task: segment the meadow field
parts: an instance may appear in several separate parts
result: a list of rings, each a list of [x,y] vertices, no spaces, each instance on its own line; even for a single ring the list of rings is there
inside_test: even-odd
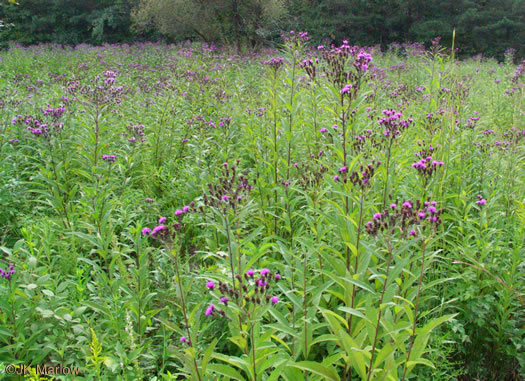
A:
[[[150,43],[65,47],[57,45],[13,46],[0,55],[0,379],[157,380],[363,380],[523,380],[525,365],[525,63],[508,50],[504,63],[480,56],[460,61],[436,39],[426,48],[418,43],[394,44],[389,50],[354,46],[345,40],[341,46],[311,46],[306,33],[288,32],[280,48],[241,54],[211,45]],[[78,376],[69,375],[66,367],[78,367]]]

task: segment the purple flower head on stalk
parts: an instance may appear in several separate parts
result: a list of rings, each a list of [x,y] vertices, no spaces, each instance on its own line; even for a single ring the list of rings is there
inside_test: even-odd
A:
[[[211,290],[213,290],[215,288],[215,284],[214,281],[209,281],[206,283],[206,287]]]
[[[165,217],[160,217],[158,221],[159,224],[164,224],[167,220],[167,218]]]
[[[225,202],[229,200],[230,198],[231,197],[227,195],[223,195],[225,196],[222,196],[222,201],[226,201]]]
[[[145,201],[149,203],[152,203],[154,200],[151,198],[145,198]]]
[[[185,343],[189,340],[184,336],[182,336],[179,341],[182,343]]]
[[[393,209],[394,209],[398,206],[394,203],[393,203],[389,205],[391,206],[390,207]]]
[[[116,155],[102,155],[102,160],[109,162],[115,162],[116,160]]]
[[[215,306],[212,304],[210,304],[207,308],[205,312],[205,316],[210,316],[214,313],[215,309]]]
[[[279,298],[277,296],[273,296],[272,298],[271,296],[271,301],[272,305],[274,305],[278,303],[279,302]]]
[[[167,226],[163,225],[159,225],[155,227],[151,232],[151,236],[154,236],[161,231],[165,230],[166,228],[167,230]]]
[[[325,128],[321,128],[320,131],[321,132],[323,133],[328,131],[329,130]]]
[[[373,215],[373,219],[375,220],[377,220],[381,219],[381,213],[376,213]]]
[[[339,176],[337,175],[335,175],[333,179],[335,181],[339,181]]]
[[[275,278],[278,282],[279,279],[280,281],[282,277],[281,276],[281,275],[278,273],[275,274]]]
[[[147,227],[146,227],[142,229],[142,235],[149,235],[151,233],[151,229]]]
[[[284,61],[284,59],[280,57],[273,57],[269,59],[262,62],[263,64],[268,66],[272,68],[275,72],[283,65]]]
[[[223,304],[227,305],[229,300],[229,297],[225,296],[224,296],[220,298],[220,300]]]
[[[185,206],[182,208],[182,212],[185,213],[189,211],[190,209],[190,207],[189,206]]]
[[[177,216],[179,216],[183,214],[183,211],[180,209],[176,209],[175,214]]]
[[[348,169],[346,166],[344,166],[340,168],[339,171],[341,173],[346,173]]]
[[[476,204],[481,205],[485,205],[487,202],[487,200],[483,198],[481,194],[478,195],[478,201],[477,199]]]
[[[253,277],[255,272],[255,271],[251,269],[247,271],[246,274],[251,277]]]
[[[265,276],[270,273],[270,270],[266,268],[265,268],[260,271],[260,275],[264,277]]]
[[[406,208],[410,208],[408,209],[412,208],[412,204],[408,201],[404,202],[402,205],[402,207]]]
[[[353,85],[349,84],[346,85],[342,88],[340,92],[341,94],[345,94],[349,92],[353,87]]]
[[[416,236],[416,231],[415,230],[411,230],[409,233],[410,236]]]

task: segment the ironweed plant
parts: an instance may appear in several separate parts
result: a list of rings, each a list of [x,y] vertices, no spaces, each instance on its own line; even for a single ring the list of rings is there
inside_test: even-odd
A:
[[[241,54],[199,43],[141,43],[67,47],[55,45],[15,46],[0,52],[0,321],[0,364],[30,365],[33,380],[51,376],[37,374],[38,364],[80,367],[78,379],[123,380],[394,380],[522,380],[525,370],[523,355],[524,316],[525,166],[523,110],[525,62],[509,50],[505,63],[479,57],[458,61],[455,46],[445,48],[437,37],[426,48],[420,43],[397,44],[388,49],[340,44],[312,45],[306,32],[288,31],[277,48]]]

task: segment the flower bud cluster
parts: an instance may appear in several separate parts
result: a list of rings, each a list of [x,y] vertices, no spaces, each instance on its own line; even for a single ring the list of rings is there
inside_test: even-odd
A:
[[[242,174],[239,175],[236,168],[236,165],[229,165],[229,163],[225,162],[222,169],[222,175],[218,180],[218,184],[214,185],[208,183],[208,193],[203,195],[204,203],[207,207],[213,207],[221,209],[225,212],[229,207],[235,210],[243,203],[253,188],[247,177],[249,171],[245,170]],[[239,161],[235,162],[238,166]]]
[[[121,133],[124,137],[128,137],[128,142],[132,143],[141,142],[145,142],[146,140],[144,131],[146,127],[142,124],[136,124],[130,123],[126,128],[126,132]]]
[[[226,307],[231,303],[235,303],[238,307],[243,308],[249,305],[261,305],[269,303],[275,305],[279,302],[279,298],[275,295],[271,295],[270,290],[271,286],[283,278],[279,273],[272,273],[268,268],[264,268],[256,275],[255,270],[249,270],[242,276],[238,273],[236,277],[240,290],[226,283],[222,282],[218,282],[218,286],[214,281],[207,281],[206,286],[210,292],[217,291],[220,303]],[[221,309],[214,304],[210,304],[205,311],[205,316],[211,316],[217,314],[225,316],[225,311]]]

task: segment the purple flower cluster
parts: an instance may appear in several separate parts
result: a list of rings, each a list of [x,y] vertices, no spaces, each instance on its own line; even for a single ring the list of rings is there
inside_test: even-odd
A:
[[[477,123],[480,119],[480,117],[479,116],[475,116],[467,119],[466,127],[472,129],[474,129],[475,128]],[[476,112],[473,114],[477,115],[478,113]]]
[[[325,76],[336,86],[342,89],[340,94],[354,97],[357,93],[359,88],[365,77],[366,72],[369,70],[372,59],[372,55],[355,46],[350,46],[345,39],[342,45],[337,48],[333,47],[329,50],[321,49],[321,56],[327,64],[325,71]],[[348,87],[348,83],[352,83],[352,87]]]
[[[523,60],[523,61],[517,68],[511,80],[512,83],[518,84],[525,73],[525,60]]]
[[[102,155],[102,160],[109,162],[115,162],[116,160],[116,155],[109,155],[106,154]]]
[[[46,109],[42,111],[43,115],[51,117],[56,120],[56,119],[60,119],[64,114],[66,112],[66,108],[62,105],[56,108],[52,108],[52,107],[48,105]]]
[[[383,133],[384,139],[392,140],[401,135],[402,131],[406,129],[414,121],[410,118],[407,120],[402,119],[402,113],[397,111],[393,109],[386,109],[382,111],[383,115],[378,121],[379,125],[384,128]]]
[[[268,66],[272,68],[275,71],[273,72],[277,72],[279,69],[284,63],[284,59],[281,57],[273,57],[269,59],[262,61],[263,64]]]
[[[126,128],[126,132],[121,133],[124,137],[128,137],[128,142],[132,143],[141,142],[145,142],[146,140],[144,131],[146,127],[142,124],[136,124],[130,123]]]
[[[444,165],[443,161],[432,160],[432,156],[428,156],[420,159],[420,160],[413,163],[412,167],[416,169],[421,176],[428,177],[432,176],[433,172],[438,168]]]
[[[478,195],[478,201],[477,199],[476,204],[481,205],[485,205],[487,202],[487,200],[483,198],[481,194]]]
[[[291,30],[287,33],[285,33],[281,34],[281,37],[284,41],[287,46],[291,48],[297,48],[303,45],[309,41],[310,39],[307,32],[296,32],[293,30]]]
[[[164,224],[168,221],[166,217],[160,217],[158,221],[158,225],[153,228],[146,227],[142,229],[142,235],[146,236],[148,235],[153,238],[160,239],[166,239],[170,238],[170,227]],[[183,226],[182,223],[182,218],[185,213],[189,213],[191,211],[195,204],[194,202],[191,202],[189,206],[187,205],[180,209],[176,209],[175,213],[174,213],[178,221],[171,225],[175,233],[181,230]]]
[[[1,268],[0,269],[0,278],[4,278],[8,280],[10,280],[12,277],[16,272],[16,270],[14,270],[14,266],[12,265],[10,265],[7,270],[7,271]]]
[[[317,68],[318,60],[316,57],[315,60],[311,59],[305,59],[298,65],[301,67],[305,70],[307,74],[311,81],[315,81],[317,74]]]
[[[356,69],[360,72],[364,73],[368,70],[370,62],[372,61],[372,57],[371,54],[365,52],[365,51],[361,50],[357,55],[357,56],[353,64]]]
[[[422,204],[418,199],[415,206],[409,201],[405,201],[399,208],[397,202],[391,204],[389,208],[384,209],[381,213],[377,213],[373,215],[373,220],[368,222],[365,226],[366,232],[375,237],[380,232],[387,231],[393,234],[397,227],[403,236],[414,236],[418,233],[412,228],[427,222],[426,226],[430,226],[436,228],[441,224],[441,220],[440,216],[444,210],[437,208],[437,201],[427,201]]]
[[[12,118],[11,123],[12,125],[16,125],[19,121],[23,123],[28,127],[26,129],[32,134],[36,136],[42,136],[49,139],[52,136],[56,136],[60,134],[63,130],[64,126],[64,122],[58,122],[58,118],[52,117],[53,122],[46,122],[33,117],[28,115],[24,117],[22,115],[18,115]]]

